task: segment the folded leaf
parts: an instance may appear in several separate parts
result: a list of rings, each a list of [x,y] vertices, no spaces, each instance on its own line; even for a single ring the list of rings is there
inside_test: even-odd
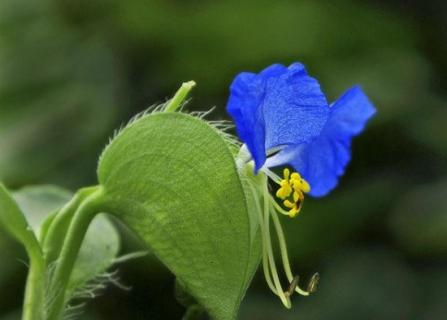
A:
[[[154,113],[134,121],[119,133],[106,149],[101,157],[98,169],[99,182],[104,188],[107,211],[118,216],[146,242],[160,259],[177,277],[182,284],[215,319],[234,319],[241,301],[257,263],[251,262],[259,260],[259,254],[252,254],[249,216],[242,184],[229,148],[222,135],[206,122],[188,115],[177,113]]]

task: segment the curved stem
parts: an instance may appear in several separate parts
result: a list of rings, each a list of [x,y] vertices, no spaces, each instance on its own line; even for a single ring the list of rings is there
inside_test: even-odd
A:
[[[42,223],[40,230],[40,234],[39,235],[38,240],[41,245],[42,246],[45,241],[45,239],[53,222],[57,216],[60,210],[61,209],[56,209],[48,215]]]
[[[44,237],[43,244],[43,251],[45,259],[47,265],[49,265],[57,259],[59,255],[71,221],[76,211],[84,199],[98,188],[96,185],[95,187],[91,187],[80,189],[73,197],[56,215],[52,221]]]
[[[277,215],[274,209],[274,206],[272,206],[271,214],[275,227],[280,247],[281,254],[284,270],[289,282],[291,282],[295,279],[291,271],[289,259],[287,251],[287,247],[283,230]],[[294,290],[298,293],[305,296],[309,296],[309,292],[302,290],[297,284]]]
[[[46,269],[44,260],[42,254],[37,252],[28,252],[30,259],[30,265],[26,285],[23,309],[22,320],[45,320],[45,312],[44,307],[45,303],[44,298],[45,298],[46,276]]]
[[[270,198],[271,203],[278,212],[282,214],[290,217],[290,213],[279,206],[277,202],[271,197]]]
[[[277,293],[283,303],[287,308],[291,308],[290,298],[286,297],[281,285],[276,267],[272,246],[270,235],[270,225],[269,220],[270,216],[269,211],[269,195],[267,187],[267,183],[265,183],[264,186],[263,199],[264,197],[264,219],[265,237],[267,240],[267,245],[268,259]]]
[[[263,255],[262,260],[264,276],[268,285],[270,289],[275,295],[279,296],[279,295],[272,281],[270,272],[268,259],[267,242],[264,223],[263,222],[263,216],[261,207],[259,203],[259,199],[256,191],[253,186],[249,185],[252,192],[253,196],[255,200],[256,212],[258,212],[262,238],[262,247]]]
[[[66,296],[65,296],[68,283],[70,277],[81,245],[90,223],[96,214],[100,212],[99,206],[103,198],[103,189],[100,187],[96,187],[96,191],[87,196],[80,204],[75,213],[70,223],[54,273],[50,283],[50,291],[54,296],[51,304],[49,307],[48,320],[59,320],[63,313]]]

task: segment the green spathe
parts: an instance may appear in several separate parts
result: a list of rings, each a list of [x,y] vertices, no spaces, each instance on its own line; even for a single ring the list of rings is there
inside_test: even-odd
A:
[[[251,231],[247,203],[241,181],[228,145],[218,131],[203,120],[182,113],[154,113],[134,121],[121,131],[108,146],[101,157],[98,168],[98,178],[103,190],[102,202],[105,210],[117,216],[140,236],[167,267],[173,272],[186,288],[210,314],[214,319],[234,319],[242,299],[259,260],[259,248],[252,245]]]

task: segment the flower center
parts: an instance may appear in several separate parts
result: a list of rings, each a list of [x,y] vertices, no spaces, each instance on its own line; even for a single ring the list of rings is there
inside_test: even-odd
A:
[[[285,168],[283,172],[283,179],[281,179],[279,183],[280,187],[276,192],[276,196],[282,200],[283,200],[283,204],[288,210],[288,215],[292,218],[296,216],[300,212],[304,199],[304,194],[310,192],[310,186],[307,181],[302,178],[299,173],[295,172],[291,174],[289,169]]]

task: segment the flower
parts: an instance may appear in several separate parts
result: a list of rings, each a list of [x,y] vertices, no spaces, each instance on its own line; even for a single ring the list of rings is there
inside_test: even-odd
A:
[[[351,140],[361,132],[370,118],[375,112],[375,108],[358,85],[353,87],[329,106],[317,80],[309,76],[302,63],[295,63],[287,67],[276,63],[257,74],[244,72],[237,75],[231,86],[227,110],[235,122],[238,135],[246,145],[255,163],[255,171],[277,166],[290,165],[310,184],[310,196],[320,197],[325,195],[335,188],[351,157]],[[273,152],[280,151],[269,158],[266,157]]]
[[[231,86],[227,109],[235,122],[238,135],[244,143],[235,161],[240,169],[247,168],[253,173],[250,167],[246,166],[254,161],[254,172],[259,178],[249,185],[258,213],[258,220],[261,231],[263,252],[262,261],[265,279],[272,292],[279,297],[286,308],[291,308],[291,295],[296,292],[306,297],[315,291],[319,280],[318,273],[314,274],[304,290],[299,285],[299,277],[292,274],[284,234],[276,212],[294,217],[300,212],[306,192],[315,197],[324,196],[335,187],[351,157],[351,140],[363,130],[369,118],[375,113],[375,109],[359,86],[352,87],[330,106],[320,88],[318,81],[308,75],[303,65],[297,62],[287,67],[277,64],[270,66],[258,74],[243,72],[236,77]],[[284,272],[289,282],[289,288],[285,291],[282,286],[276,265],[270,230],[270,218],[272,219],[279,243]],[[282,200],[282,204],[288,211],[284,210],[269,193],[267,177],[271,178],[280,186],[276,193],[276,197]],[[290,172],[289,168],[284,167],[282,179],[268,168],[287,165],[293,167],[297,172]]]

